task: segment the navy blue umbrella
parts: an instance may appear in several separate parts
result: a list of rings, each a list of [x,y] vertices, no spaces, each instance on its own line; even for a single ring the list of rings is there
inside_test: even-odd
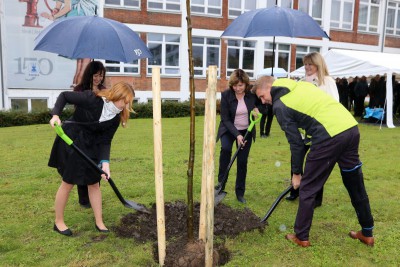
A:
[[[320,26],[312,17],[305,13],[298,10],[274,6],[275,7],[267,8],[257,9],[243,13],[239,16],[226,28],[221,37],[243,37],[241,38],[252,37],[273,36],[273,54],[275,47],[275,36],[298,37],[318,37],[329,38],[329,36],[322,30]]]
[[[84,58],[101,59],[127,63],[142,58],[151,58],[152,55],[148,48],[138,35],[126,25],[117,21],[97,16],[75,16],[57,20],[43,30],[35,39],[34,46],[34,50],[38,50],[55,53],[65,57],[73,59]]]

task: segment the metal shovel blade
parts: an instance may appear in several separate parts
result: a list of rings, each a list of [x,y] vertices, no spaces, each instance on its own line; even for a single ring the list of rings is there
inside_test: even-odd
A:
[[[214,207],[218,205],[223,200],[227,194],[227,192],[220,190],[215,190],[214,199]]]
[[[125,207],[131,208],[144,213],[151,214],[151,212],[143,205],[129,200],[125,200],[125,204],[124,202]]]

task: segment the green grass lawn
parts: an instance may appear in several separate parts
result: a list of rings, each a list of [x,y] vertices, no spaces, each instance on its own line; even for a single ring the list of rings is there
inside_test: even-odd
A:
[[[153,259],[151,243],[138,243],[131,239],[121,239],[111,232],[103,241],[95,229],[92,211],[80,207],[77,203],[77,191],[73,190],[66,209],[66,222],[75,235],[71,238],[59,235],[52,230],[54,219],[54,197],[61,180],[55,169],[46,166],[55,133],[48,124],[17,127],[0,128],[0,266],[158,266]],[[363,169],[367,189],[375,222],[375,247],[371,248],[347,237],[350,230],[360,230],[346,190],[341,181],[339,169],[335,168],[325,187],[323,206],[316,210],[310,235],[311,248],[300,248],[284,239],[284,234],[292,232],[297,209],[297,202],[282,201],[270,218],[264,233],[254,232],[244,233],[238,237],[226,240],[226,245],[234,256],[226,266],[399,266],[400,258],[398,251],[400,236],[400,201],[398,184],[400,180],[400,128],[391,129],[385,128],[379,129],[379,125],[360,124],[361,137],[360,156],[364,164]],[[155,202],[153,151],[153,128],[151,119],[136,119],[130,121],[127,129],[119,128],[113,142],[111,157],[111,176],[124,197],[149,206]],[[251,150],[248,169],[246,199],[248,208],[262,218],[278,195],[289,185],[290,163],[289,147],[283,133],[274,120],[270,137],[266,139],[257,138]],[[186,173],[189,155],[189,118],[162,119],[164,188],[165,202],[186,200],[187,177]],[[126,208],[120,203],[109,185],[102,181],[104,221],[109,228],[119,223],[121,217],[134,211]],[[196,117],[196,150],[194,180],[194,199],[199,202],[200,194],[204,117]],[[234,164],[227,186],[228,194],[223,203],[239,209],[245,207],[235,200],[234,181],[236,169]],[[218,167],[219,143],[216,145],[216,168]],[[283,232],[278,229],[284,224],[288,229]]]

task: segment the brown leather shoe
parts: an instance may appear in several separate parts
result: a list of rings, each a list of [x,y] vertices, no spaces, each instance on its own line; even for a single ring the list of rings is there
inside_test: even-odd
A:
[[[354,239],[358,239],[361,242],[367,245],[368,246],[374,246],[374,237],[367,237],[363,235],[361,231],[356,232],[354,231],[350,231],[349,234],[350,237]]]
[[[295,234],[288,234],[284,237],[287,239],[302,247],[309,247],[311,245],[309,241],[308,240],[304,241],[299,240],[296,236]]]

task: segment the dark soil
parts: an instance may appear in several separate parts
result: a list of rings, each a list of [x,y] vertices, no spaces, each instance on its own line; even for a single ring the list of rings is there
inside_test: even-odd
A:
[[[167,243],[165,263],[165,266],[204,266],[204,244],[197,240],[193,242],[189,243],[187,239],[187,204],[181,201],[173,203],[165,203],[165,227]],[[214,266],[218,266],[223,265],[230,260],[231,254],[224,245],[225,238],[230,237],[235,237],[241,233],[257,229],[262,233],[266,224],[260,222],[260,218],[253,213],[250,209],[236,210],[223,204],[219,204],[214,210]],[[120,224],[113,229],[118,237],[133,238],[138,242],[144,243],[149,241],[154,242],[154,259],[158,262],[156,205],[154,203],[150,210],[151,214],[137,212],[128,214],[122,218]],[[194,234],[195,240],[198,236],[198,231],[200,207],[200,203],[195,203],[193,212],[194,220]]]

